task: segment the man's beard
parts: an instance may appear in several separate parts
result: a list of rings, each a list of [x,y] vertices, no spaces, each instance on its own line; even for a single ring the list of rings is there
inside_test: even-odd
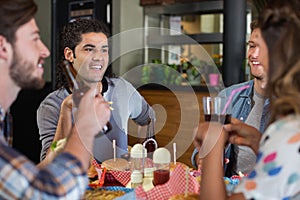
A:
[[[40,89],[44,86],[45,82],[43,78],[34,77],[32,74],[34,71],[36,66],[35,66],[31,63],[21,58],[18,53],[14,50],[13,60],[12,64],[10,68],[10,75],[11,77],[18,86],[22,89]]]

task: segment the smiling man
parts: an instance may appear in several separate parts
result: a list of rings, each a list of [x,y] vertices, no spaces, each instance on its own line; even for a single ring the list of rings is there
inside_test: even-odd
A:
[[[269,101],[266,97],[266,85],[267,81],[268,65],[259,62],[259,57],[267,57],[267,53],[259,45],[263,39],[258,28],[257,22],[255,19],[251,24],[251,34],[248,43],[248,50],[247,57],[253,79],[249,81],[233,85],[220,92],[219,96],[230,96],[231,92],[238,88],[247,88],[238,92],[233,96],[232,103],[232,117],[236,118],[241,121],[256,128],[263,134],[268,122],[269,114],[268,108],[269,106]],[[249,173],[255,164],[256,159],[256,155],[249,147],[243,146],[237,146],[232,145],[227,149],[226,156],[229,160],[229,162],[225,167],[225,176],[229,177],[240,172],[245,173]],[[198,151],[195,149],[192,156],[192,162],[195,167],[198,165]]]
[[[72,66],[79,80],[83,82],[90,87],[95,87],[101,92],[106,100],[113,102],[112,106],[113,108],[111,117],[109,121],[112,128],[108,133],[101,137],[95,138],[94,151],[94,158],[100,162],[113,158],[112,140],[116,140],[117,149],[116,150],[117,157],[127,153],[128,141],[127,133],[128,119],[132,119],[136,123],[141,126],[148,125],[150,119],[154,120],[154,111],[146,101],[130,83],[122,78],[113,77],[105,74],[109,63],[109,46],[108,39],[109,33],[106,26],[102,21],[90,19],[78,19],[66,25],[63,30],[61,37],[61,47],[64,57]],[[40,137],[42,145],[41,159],[44,159],[53,140],[56,141],[67,136],[61,131],[56,131],[61,128],[58,124],[58,120],[60,115],[61,103],[72,91],[68,84],[64,73],[58,67],[57,74],[57,90],[48,95],[38,108],[37,119]]]
[[[64,150],[53,162],[40,168],[36,167],[30,160],[20,153],[9,146],[10,139],[6,138],[7,132],[4,120],[9,111],[9,108],[16,98],[21,89],[30,88],[40,89],[44,86],[43,73],[43,69],[44,59],[50,55],[49,51],[41,40],[39,30],[34,17],[37,11],[37,7],[33,0],[1,0],[0,3],[0,177],[1,181],[0,194],[0,199],[79,199],[85,191],[87,184],[87,173],[90,152],[92,149],[95,135],[101,130],[108,120],[110,116],[110,112],[108,103],[104,101],[102,96],[94,91],[90,90],[84,95],[78,108],[78,112],[75,112],[76,117],[76,129],[72,126],[67,134],[69,136]],[[66,116],[71,116],[72,109],[67,108],[63,102],[62,113]],[[82,108],[94,109],[94,112],[86,111]],[[83,120],[87,118],[91,119],[89,121]]]

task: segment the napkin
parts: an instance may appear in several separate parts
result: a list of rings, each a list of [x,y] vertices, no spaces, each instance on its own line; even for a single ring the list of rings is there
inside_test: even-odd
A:
[[[194,177],[188,173],[187,172],[186,167],[180,164],[178,164],[172,173],[168,182],[162,185],[158,185],[156,186],[152,189],[146,192],[141,185],[135,189],[136,197],[136,199],[140,199],[155,200],[159,199],[161,200],[168,199],[172,196],[177,194],[181,194],[187,192],[194,193],[199,193],[200,186],[198,182],[195,177]],[[188,186],[186,191],[186,185]]]
[[[125,186],[129,183],[130,179],[130,171],[120,171],[110,170],[106,172],[105,177],[105,182],[107,182],[112,183],[117,181],[123,185],[124,186]],[[98,171],[98,178],[100,180],[102,169],[101,163],[100,165],[94,158],[91,162],[91,164],[95,166],[97,173]]]

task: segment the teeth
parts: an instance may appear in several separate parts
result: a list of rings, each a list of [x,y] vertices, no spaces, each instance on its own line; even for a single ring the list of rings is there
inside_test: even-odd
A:
[[[41,68],[44,66],[42,64],[38,64],[38,67]]]
[[[259,62],[255,61],[251,62],[256,65],[261,64]]]
[[[91,66],[92,69],[100,69],[98,70],[102,69],[102,66],[101,65],[99,66]]]

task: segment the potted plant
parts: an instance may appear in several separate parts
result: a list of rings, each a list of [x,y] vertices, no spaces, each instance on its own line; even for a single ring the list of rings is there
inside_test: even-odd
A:
[[[218,86],[220,82],[221,71],[222,65],[222,55],[218,54],[213,54],[213,60],[215,64],[215,66],[210,66],[209,81],[209,85],[212,86]]]

